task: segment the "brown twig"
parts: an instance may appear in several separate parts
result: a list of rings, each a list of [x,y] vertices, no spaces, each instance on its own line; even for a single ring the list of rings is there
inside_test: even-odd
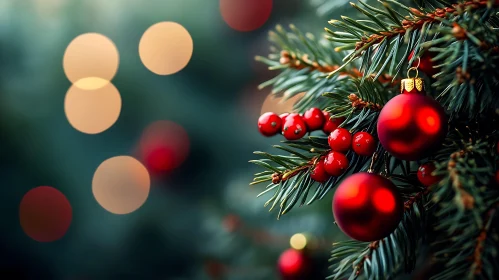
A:
[[[465,209],[471,209],[474,207],[475,201],[474,197],[465,190],[464,189],[460,178],[460,174],[456,167],[458,158],[463,158],[466,152],[465,150],[460,150],[462,151],[455,152],[451,154],[447,167],[452,185],[456,192],[460,194],[462,204]]]
[[[481,230],[476,240],[476,244],[472,259],[473,264],[472,267],[474,275],[479,275],[482,273],[483,265],[482,255],[487,238],[490,227],[490,223],[497,212],[499,207],[499,202],[495,202],[489,209],[485,214],[484,225]]]
[[[271,175],[272,181],[272,183],[277,184],[281,183],[279,182],[284,182],[288,180],[296,175],[302,171],[310,168],[315,165],[316,161],[318,157],[314,157],[306,164],[295,168],[291,170],[287,170],[281,173],[276,172]]]
[[[306,53],[299,58],[297,55],[286,50],[282,50],[280,54],[281,55],[280,60],[281,65],[289,65],[289,67],[299,70],[309,67],[311,71],[318,71],[324,73],[328,73],[334,71],[340,67],[337,65],[324,65],[317,61],[312,61]],[[357,69],[353,68],[351,72],[344,71],[340,73],[340,75],[353,77],[357,78],[362,77],[362,73]]]
[[[349,101],[352,103],[352,107],[359,110],[359,109],[368,108],[375,111],[382,111],[380,110],[384,107],[382,105],[373,103],[371,102],[364,101],[355,94],[353,93],[348,96]]]
[[[367,44],[378,44],[386,38],[388,39],[397,35],[404,35],[408,30],[421,29],[425,23],[437,21],[440,18],[446,18],[450,15],[458,15],[468,9],[474,9],[485,8],[488,4],[488,0],[474,0],[466,2],[453,4],[451,7],[442,8],[438,8],[433,12],[426,14],[415,8],[411,8],[411,12],[419,18],[413,19],[406,19],[402,20],[402,27],[392,27],[390,31],[384,31],[379,34],[373,34],[368,37],[365,37],[360,41],[356,43],[356,50],[357,50],[363,47]],[[462,39],[466,36],[465,32],[458,27],[454,26],[455,30],[454,31],[456,38]],[[497,0],[494,5],[498,5]]]

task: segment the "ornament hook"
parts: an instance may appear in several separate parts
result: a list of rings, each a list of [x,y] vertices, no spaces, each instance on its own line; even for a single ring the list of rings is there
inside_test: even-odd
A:
[[[413,78],[418,78],[419,73],[418,69],[420,66],[421,60],[419,56],[417,58],[417,65],[415,66],[413,66],[408,69],[407,76],[408,78],[412,78],[410,77],[410,71],[413,70],[417,73],[416,74],[415,77],[412,77]]]

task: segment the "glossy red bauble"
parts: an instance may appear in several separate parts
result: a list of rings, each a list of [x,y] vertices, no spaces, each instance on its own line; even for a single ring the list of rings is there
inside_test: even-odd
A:
[[[326,172],[324,165],[324,157],[321,157],[317,162],[315,166],[312,170],[310,174],[310,177],[315,181],[322,183],[326,182],[331,176]]]
[[[355,134],[354,133],[353,139],[352,148],[355,153],[361,156],[372,156],[375,151],[377,146],[377,142],[372,135],[367,132],[359,132]]]
[[[435,184],[439,182],[442,178],[443,177],[439,176],[432,175],[433,171],[435,171],[436,168],[434,163],[433,162],[429,162],[422,165],[418,168],[417,176],[419,181],[425,186],[428,187]]]
[[[301,116],[297,114],[290,114],[286,119],[286,120],[282,127],[282,133],[287,140],[296,140],[301,138],[307,133],[307,129],[306,124],[303,120]]]
[[[304,113],[303,115],[303,119],[307,125],[307,126],[310,132],[311,131],[318,130],[323,128],[325,122],[325,118],[323,112],[318,108],[313,107],[315,108],[311,108]]]
[[[329,113],[327,112],[323,112],[324,118],[325,118],[325,122],[322,129],[323,129],[324,133],[325,133],[328,135],[336,129],[340,124],[344,122],[346,118],[345,117],[335,118],[331,118]]]
[[[268,112],[260,116],[258,120],[258,128],[261,134],[265,136],[272,136],[276,134],[281,130],[282,126],[282,122],[281,117],[274,113]]]
[[[297,280],[306,279],[306,278],[310,271],[310,262],[304,252],[293,249],[288,249],[281,254],[278,260],[277,266],[282,280]]]
[[[434,64],[432,60],[435,55],[435,54],[429,51],[427,51],[423,53],[423,54],[420,58],[420,60],[418,70],[424,73],[428,76],[432,76],[438,73],[438,69],[434,68]],[[413,61],[412,66],[417,68],[418,64],[417,58]],[[410,62],[414,54],[414,51],[412,51],[408,58]]]
[[[431,98],[421,94],[409,93],[404,93],[396,96],[389,101],[382,109],[379,116],[377,126],[378,137],[381,144],[386,150],[395,157],[402,160],[418,160],[426,157],[438,148],[445,138],[447,131],[447,119],[444,110],[440,104]]]
[[[350,149],[352,140],[352,137],[350,133],[347,129],[342,128],[338,128],[331,132],[328,138],[328,143],[331,149],[334,151],[345,153],[346,152]]]
[[[379,175],[362,172],[353,175],[342,181],[334,194],[332,206],[336,223],[345,234],[356,240],[368,242],[379,240],[386,237],[394,231],[402,219],[404,206],[403,201],[398,192],[394,184],[389,180]]]
[[[346,156],[342,153],[334,151],[330,151],[324,159],[324,167],[326,172],[332,176],[339,176],[343,174],[347,169],[349,165],[349,162]]]

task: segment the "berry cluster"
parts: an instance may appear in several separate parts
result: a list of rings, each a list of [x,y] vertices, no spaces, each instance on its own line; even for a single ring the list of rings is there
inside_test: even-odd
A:
[[[328,143],[331,149],[331,151],[325,156],[319,159],[311,173],[311,178],[316,181],[322,183],[328,180],[332,176],[336,177],[341,175],[345,172],[349,165],[349,162],[345,154],[350,148],[359,155],[364,156],[371,156],[376,149],[377,144],[376,141],[372,135],[366,132],[358,132],[352,136],[348,130],[343,128],[337,128],[331,132],[328,138]]]
[[[295,113],[286,113],[279,115],[269,112],[263,114],[258,121],[258,128],[261,134],[268,137],[275,135],[280,131],[287,140],[297,140],[303,137],[308,132],[319,130],[323,130],[327,134],[328,134],[335,130],[345,119],[344,117],[338,118],[331,118],[329,113],[321,111],[319,108],[311,108],[302,115]]]

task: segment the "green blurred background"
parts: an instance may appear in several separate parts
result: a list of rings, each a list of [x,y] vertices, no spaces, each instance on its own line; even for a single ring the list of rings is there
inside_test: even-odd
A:
[[[275,265],[280,253],[289,247],[288,237],[298,232],[308,232],[318,237],[333,241],[336,232],[331,212],[330,197],[310,207],[296,209],[277,222],[276,214],[263,207],[266,198],[255,198],[264,186],[248,187],[252,174],[261,170],[248,163],[254,150],[266,150],[281,139],[261,137],[256,128],[256,121],[269,90],[257,91],[257,85],[273,75],[253,60],[255,55],[268,53],[267,33],[277,22],[286,25],[292,22],[302,29],[319,34],[331,15],[319,16],[310,1],[290,0],[275,0],[270,20],[261,28],[252,32],[239,32],[231,29],[222,19],[217,0],[0,0],[0,165],[2,230],[1,265],[2,274],[15,273],[9,279],[277,279]],[[104,210],[96,201],[91,190],[92,176],[99,164],[110,157],[132,154],[146,125],[158,120],[170,120],[180,125],[188,132],[190,143],[189,157],[180,167],[165,176],[152,178],[151,192],[145,204],[135,212],[125,215],[115,215]],[[97,135],[83,134],[70,126],[64,112],[64,96],[71,84],[63,73],[62,60],[65,49],[76,36],[89,32],[97,32],[109,37],[117,46],[120,56],[120,67],[112,83],[119,89],[123,103],[120,118],[111,128]],[[69,230],[62,239],[49,243],[38,243],[25,234],[19,224],[19,204],[24,194],[32,188],[45,185],[55,187],[66,195],[73,209],[73,218]],[[144,67],[138,55],[138,43],[145,29],[160,21],[174,21],[184,25],[194,40],[194,53],[188,66],[177,74],[166,76],[155,75]],[[252,229],[251,234],[233,233],[223,226],[227,215],[234,215]],[[325,268],[329,245],[319,249],[317,264],[321,269]],[[263,232],[274,239],[255,238],[255,232]],[[347,1],[336,1],[339,6]]]

